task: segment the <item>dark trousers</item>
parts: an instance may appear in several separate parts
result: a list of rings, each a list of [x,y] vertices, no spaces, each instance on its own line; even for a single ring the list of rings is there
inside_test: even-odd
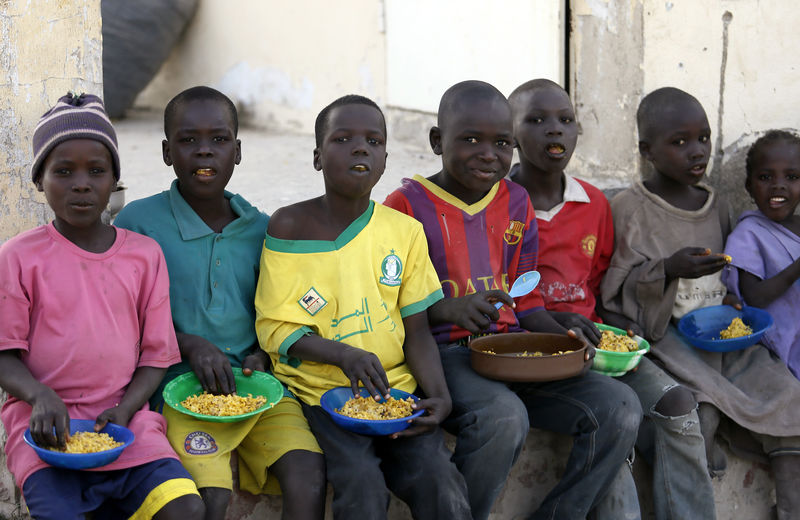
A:
[[[327,468],[327,477],[335,492],[332,507],[335,520],[359,519],[381,520],[386,518],[391,492],[408,504],[415,520],[471,519],[466,487],[463,477],[451,461],[451,453],[445,446],[441,429],[422,435],[392,439],[388,437],[371,437],[350,432],[337,426],[322,408],[302,403],[302,408],[311,428],[324,452]]]

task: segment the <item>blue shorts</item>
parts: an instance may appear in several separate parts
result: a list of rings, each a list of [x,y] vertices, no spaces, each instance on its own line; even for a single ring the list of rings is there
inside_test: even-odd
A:
[[[190,494],[198,494],[196,487],[188,473],[177,459],[165,458],[127,469],[107,471],[83,471],[49,467],[36,471],[25,481],[22,492],[32,518],[36,520],[83,520],[86,513],[94,511],[92,518],[96,520],[149,519],[171,500]]]

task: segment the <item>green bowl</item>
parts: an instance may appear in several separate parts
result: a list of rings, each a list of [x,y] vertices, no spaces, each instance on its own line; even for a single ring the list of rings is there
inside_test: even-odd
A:
[[[266,397],[266,403],[261,407],[249,413],[232,416],[214,416],[195,413],[183,407],[180,403],[188,397],[204,393],[199,381],[193,372],[188,372],[177,377],[168,383],[163,390],[164,401],[175,410],[184,414],[209,422],[236,422],[258,414],[272,407],[282,399],[284,392],[282,384],[272,375],[256,371],[250,376],[244,376],[241,368],[232,368],[235,379],[236,389],[236,394],[245,397],[249,395],[256,396],[262,396]]]
[[[632,337],[639,344],[639,350],[632,352],[618,352],[596,349],[592,370],[608,376],[615,377],[621,376],[636,367],[639,363],[643,355],[650,350],[650,346],[648,342],[639,336]],[[627,331],[604,324],[594,323],[600,331],[609,330],[618,335],[622,335],[627,336]]]

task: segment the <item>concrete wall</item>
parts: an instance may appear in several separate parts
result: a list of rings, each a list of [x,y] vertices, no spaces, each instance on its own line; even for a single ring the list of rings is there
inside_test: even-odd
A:
[[[0,141],[0,244],[20,232],[45,223],[51,215],[42,194],[38,193],[30,180],[31,148],[32,132],[39,118],[67,90],[102,92],[101,27],[99,0],[50,1],[46,0],[3,0],[0,6]],[[19,494],[7,469],[4,452],[0,457],[0,515],[11,517],[20,512]],[[5,442],[5,432],[0,425],[0,444]]]

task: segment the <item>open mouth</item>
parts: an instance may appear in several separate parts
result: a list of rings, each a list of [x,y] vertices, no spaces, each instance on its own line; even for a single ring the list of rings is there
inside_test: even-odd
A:
[[[565,155],[566,151],[565,147],[559,143],[549,143],[545,149],[547,154],[552,157],[559,158],[563,157]]]
[[[350,168],[354,171],[359,172],[365,172],[369,171],[369,167],[367,165],[361,164],[357,164],[353,166]]]
[[[705,173],[707,165],[705,164],[701,164],[691,167],[690,172],[694,175],[702,175]]]
[[[776,207],[780,206],[786,202],[786,197],[780,196],[774,196],[769,198],[769,205],[772,207]]]
[[[211,177],[215,175],[215,171],[211,168],[197,168],[199,169],[195,170],[194,175],[198,176],[199,177]]]

